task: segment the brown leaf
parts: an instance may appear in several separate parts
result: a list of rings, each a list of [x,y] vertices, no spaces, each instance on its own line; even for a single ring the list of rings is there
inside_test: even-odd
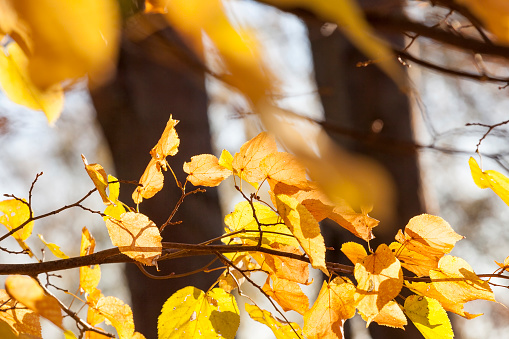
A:
[[[211,187],[218,186],[221,182],[232,174],[232,172],[226,168],[218,164],[218,158],[209,154],[202,154],[197,156],[193,156],[190,162],[183,163],[183,171],[189,174],[187,178],[194,186],[206,186]]]

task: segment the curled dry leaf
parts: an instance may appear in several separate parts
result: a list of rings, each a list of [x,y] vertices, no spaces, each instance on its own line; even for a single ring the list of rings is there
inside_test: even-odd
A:
[[[219,165],[217,157],[209,154],[202,154],[197,156],[193,156],[190,162],[184,163],[183,168],[184,172],[188,173],[187,180],[191,182],[195,186],[204,186],[213,187],[218,185],[233,173],[223,166]]]
[[[86,157],[82,154],[81,156],[87,172],[89,176],[93,182],[99,193],[105,205],[110,205],[112,201],[109,201],[108,196],[106,192],[106,188],[108,187],[108,178],[106,173],[103,167],[99,164],[93,163],[95,164],[88,164]]]
[[[140,213],[132,212],[127,212],[122,215],[120,219],[121,220],[110,218],[105,221],[109,235],[112,241],[113,245],[117,246],[122,253],[137,261],[147,265],[155,265],[157,258],[161,255],[162,247],[161,242],[162,238],[156,225],[146,216]]]

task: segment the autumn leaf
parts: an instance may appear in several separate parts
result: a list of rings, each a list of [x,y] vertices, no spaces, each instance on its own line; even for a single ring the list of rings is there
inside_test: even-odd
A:
[[[233,163],[233,157],[227,150],[223,150],[219,159],[218,162],[219,165],[233,172],[232,161]]]
[[[30,310],[49,320],[57,326],[63,329],[62,319],[63,319],[58,301],[53,297],[45,294],[45,293],[41,286],[33,278],[26,276],[8,276],[5,282],[6,290],[11,297],[27,307]]]
[[[364,247],[360,244],[353,242],[349,242],[342,244],[341,250],[348,258],[354,265],[358,262],[359,262],[368,256],[368,255]]]
[[[189,174],[187,178],[194,186],[204,186],[213,187],[218,185],[233,173],[226,168],[219,165],[217,157],[209,154],[201,154],[203,155],[193,156],[190,162],[185,162],[183,166],[183,171]]]
[[[260,161],[260,169],[272,188],[279,182],[296,187],[300,189],[304,189],[308,188],[308,181],[306,177],[306,169],[299,162],[295,156],[286,152],[276,152],[268,155]]]
[[[115,327],[120,339],[132,339],[134,332],[134,323],[132,311],[130,307],[122,301],[115,297],[110,296],[99,299],[94,308],[99,313],[105,317],[109,323]]]
[[[438,269],[429,271],[429,275],[436,290],[446,298],[454,303],[462,304],[474,300],[482,299],[491,301],[495,301],[494,295],[487,281],[481,280],[474,272],[471,266],[464,260],[458,257],[447,255],[440,259],[438,265]]]
[[[108,187],[108,178],[106,173],[103,167],[99,164],[93,163],[95,164],[88,164],[86,157],[82,154],[81,156],[87,172],[89,176],[93,182],[103,201],[103,203],[108,206],[112,203],[109,201],[108,196],[106,192],[106,188]]]
[[[59,258],[63,259],[67,259],[70,257],[60,250],[60,247],[55,244],[51,243],[49,243],[45,240],[41,234],[38,234],[39,239],[46,245],[53,255],[54,255]]]
[[[29,59],[23,50],[16,42],[12,42],[0,52],[0,84],[4,92],[9,99],[16,103],[35,110],[40,110],[44,112],[50,124],[53,124],[58,118],[63,108],[64,97],[62,88],[60,84],[54,84],[46,88],[42,89],[36,86],[32,81],[28,73]]]
[[[34,311],[24,308],[16,307],[16,301],[9,296],[6,291],[2,289],[0,292],[0,322],[3,322],[8,325],[10,332],[16,335],[13,339],[22,334],[28,335],[37,338],[42,338],[41,331],[41,327],[39,317]],[[3,334],[2,329],[0,329],[0,334]],[[0,336],[2,339],[5,336]]]
[[[150,153],[153,159],[163,162],[165,161],[164,159],[168,156],[173,156],[177,154],[180,141],[176,132],[175,127],[179,122],[178,120],[174,120],[171,115],[164,130],[157,144],[151,149]],[[165,168],[165,164],[161,164],[162,167]]]
[[[509,256],[507,257],[506,257],[503,263],[500,263],[495,261],[496,264],[501,268],[506,271],[509,271]]]
[[[355,312],[354,299],[355,287],[348,278],[337,277],[329,283],[323,282],[322,287],[314,304],[304,315],[304,326],[303,331],[307,338],[312,339],[316,338],[325,339],[338,339],[343,338],[343,329],[344,321],[354,316]]]
[[[509,205],[509,178],[498,172],[493,170],[482,171],[476,161],[472,156],[469,160],[469,164],[474,181],[479,188],[483,189],[487,188],[491,188],[505,203]],[[509,24],[508,29],[507,43],[509,43]],[[509,10],[508,12],[508,19],[509,17]]]
[[[108,175],[108,185],[109,191],[108,198],[111,204],[105,208],[104,213],[105,214],[104,219],[105,220],[111,217],[116,218],[114,219],[119,219],[122,214],[126,212],[126,209],[121,201],[118,200],[120,187],[120,183],[117,178],[111,175]]]
[[[414,273],[419,277],[428,276],[431,269],[436,269],[438,265],[439,258],[432,256],[427,256],[417,252],[409,250],[405,244],[401,244],[397,242],[393,242],[388,246],[395,254],[396,258],[400,261],[402,266],[406,269]]]
[[[381,244],[374,253],[368,256],[355,264],[354,275],[358,283],[355,298],[358,310],[369,323],[376,317],[387,303],[398,295],[401,290],[403,283],[403,277],[401,265],[387,245]]]
[[[0,217],[0,224],[3,224],[10,231],[20,226],[30,218],[30,210],[25,200],[11,199],[8,200],[0,201],[0,212],[4,213]],[[29,222],[19,230],[13,233],[12,235],[21,247],[29,253],[31,257],[33,256],[32,252],[25,242],[32,233],[34,222]]]
[[[119,220],[111,218],[105,221],[108,231],[110,237],[114,246],[117,246],[122,253],[137,261],[147,265],[155,265],[157,259],[161,254],[162,250],[162,246],[161,242],[162,238],[156,225],[146,216],[140,213],[132,212],[128,212],[123,214]]]
[[[509,44],[509,5],[506,1],[500,0],[485,1],[469,0],[458,0],[456,1],[459,5],[463,5],[468,8],[468,10],[482,22],[485,27],[493,33],[503,44]]]
[[[404,329],[404,326],[407,325],[407,320],[402,308],[398,303],[393,300],[384,305],[384,306],[376,316],[371,321],[381,325],[396,328]],[[361,312],[361,316],[367,322],[369,321]]]
[[[328,276],[328,272],[325,262],[325,247],[324,240],[320,232],[319,224],[309,211],[294,198],[283,194],[281,194],[276,196],[277,208],[279,213],[292,233],[296,238],[303,249],[309,257],[312,267],[320,269]]]
[[[423,335],[427,339],[434,339],[438,338],[445,339],[452,339],[454,336],[450,322],[446,312],[437,300],[423,296],[411,295],[405,299],[404,309],[405,313]]]
[[[164,304],[160,315],[158,319],[158,339],[181,339],[201,337],[211,338],[222,337],[229,339],[233,339],[240,323],[239,311],[234,297],[220,288],[215,288],[205,293],[199,289],[192,286],[187,286],[173,294]]]
[[[356,236],[366,241],[373,239],[372,229],[378,225],[379,221],[369,216],[367,211],[356,212],[344,199],[337,199],[332,212],[328,217],[330,219],[334,221],[344,228],[346,229]]]
[[[260,309],[258,306],[245,303],[245,309],[246,311],[252,319],[263,324],[267,325],[272,331],[276,339],[301,339],[301,330],[299,325],[295,323],[283,323],[273,317],[271,313],[265,310]]]
[[[266,272],[279,278],[284,279],[303,284],[307,283],[309,276],[309,264],[300,260],[259,252],[253,252],[249,254],[259,263],[261,270]],[[284,245],[278,243],[274,243],[269,247],[279,251],[301,255],[303,254],[301,250],[292,246]]]
[[[295,282],[290,280],[279,278],[273,274],[272,276],[268,277],[262,288],[265,293],[276,301],[282,308],[285,311],[293,310],[302,315],[309,309],[309,299],[302,291],[301,287]],[[272,280],[272,287],[270,284],[270,280]]]
[[[426,214],[424,214],[411,218],[405,228],[404,233],[400,229],[395,239],[400,243],[405,245],[407,249],[418,253],[425,256],[432,256],[440,258],[445,254],[449,253],[453,248],[456,242],[464,238],[464,237],[456,233],[447,222],[440,217]]]
[[[132,197],[134,203],[138,204],[142,202],[143,198],[148,199],[152,197],[163,188],[164,182],[164,175],[163,175],[160,163],[156,160],[152,158],[146,168],[143,174],[140,179],[139,184],[142,186],[138,186],[133,192]]]
[[[238,270],[249,270],[250,262],[250,256],[245,252],[237,252],[233,253],[224,253],[223,255],[227,257],[231,261],[235,267],[228,266],[223,273],[219,278],[218,284],[225,292],[229,293],[233,290],[240,287],[246,280],[245,275],[249,277],[250,273],[249,271],[243,272],[242,273]]]

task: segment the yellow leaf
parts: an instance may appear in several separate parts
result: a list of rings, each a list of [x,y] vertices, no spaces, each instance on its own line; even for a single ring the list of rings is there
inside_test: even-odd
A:
[[[331,213],[334,207],[332,202],[313,184],[309,182],[310,189],[306,190],[302,190],[297,187],[289,185],[279,182],[271,189],[275,195],[284,194],[291,196],[298,200],[301,204],[305,206],[308,210],[315,218],[319,222],[328,217]]]
[[[108,297],[104,297],[98,300],[97,304],[95,306],[95,310],[105,317],[116,329],[120,339],[131,339],[134,333],[134,323],[132,311],[129,306],[119,299],[115,297],[110,296]]]
[[[404,306],[404,310],[406,314],[426,339],[452,339],[454,336],[450,322],[446,312],[442,307],[439,302],[434,299],[423,296],[412,295],[406,298]]]
[[[458,257],[447,255],[440,259],[437,270],[431,270],[429,273],[433,285],[438,292],[453,302],[462,304],[472,300],[485,299],[483,300],[495,301],[494,295],[488,283],[480,279],[474,272],[471,266],[464,260]]]
[[[207,338],[223,337],[229,339],[233,339],[240,323],[239,311],[234,297],[230,294],[219,288],[215,288],[205,294],[203,291],[192,286],[188,286],[176,292],[167,300],[163,306],[161,314],[158,319],[158,339],[181,339],[202,337]]]
[[[52,0],[40,0],[35,7],[31,2],[19,1],[11,1],[20,18],[26,22],[30,28],[30,33],[33,43],[33,54],[30,59],[29,68],[30,76],[38,87],[45,88],[68,79],[74,79],[82,77],[88,73],[91,82],[95,84],[102,82],[108,78],[114,70],[120,32],[119,12],[117,4],[114,0],[81,0],[59,3],[57,7]]]
[[[389,248],[393,251],[403,267],[420,277],[429,275],[429,271],[438,267],[438,261],[440,259],[435,256],[427,256],[417,252],[409,250],[405,244],[401,244],[397,242],[394,242],[389,245]]]
[[[211,187],[218,186],[221,182],[232,174],[232,172],[226,168],[219,165],[217,157],[209,154],[203,154],[191,157],[191,162],[184,163],[183,168],[184,172],[189,174],[187,178],[194,186],[206,186]]]
[[[310,212],[294,198],[283,194],[276,195],[277,210],[292,233],[296,238],[303,249],[309,257],[312,267],[320,269],[327,275],[329,274],[325,263],[325,253],[326,251],[323,237],[320,232],[319,224]]]
[[[376,317],[387,303],[398,295],[401,290],[403,283],[403,277],[401,265],[387,245],[381,244],[374,253],[368,256],[355,264],[354,275],[358,283],[355,298],[358,310],[369,323]]]
[[[69,257],[59,249],[61,248],[55,244],[46,242],[46,241],[41,234],[38,234],[39,239],[46,245],[51,252],[52,253],[57,257],[63,259],[68,259]]]
[[[285,312],[291,310],[295,311],[303,316],[309,307],[309,300],[300,287],[296,282],[285,279],[277,278],[279,277],[273,275],[268,277],[262,289],[266,294],[274,299],[282,308]],[[268,280],[272,280],[272,287],[271,287]]]
[[[63,107],[64,97],[62,87],[58,84],[42,89],[33,84],[31,79],[28,74],[28,70],[29,60],[22,49],[17,43],[13,42],[0,51],[0,83],[6,95],[11,101],[35,110],[40,110],[44,112],[50,124],[54,123],[59,116]]]
[[[473,157],[472,156],[469,160],[470,167],[472,176],[476,185],[482,189],[491,188],[505,203],[509,205],[509,178],[498,172],[493,170],[482,171]],[[507,43],[509,43],[509,34]]]
[[[366,241],[373,239],[372,228],[376,227],[379,223],[379,221],[369,216],[366,211],[359,213],[354,210],[344,199],[336,199],[336,203],[332,212],[328,217],[332,220],[336,222],[341,226],[349,231],[356,236]]]
[[[303,284],[307,283],[309,276],[309,264],[302,261],[281,256],[279,256],[258,252],[254,253],[250,251],[250,255],[260,264],[260,269],[270,274],[280,278]],[[304,254],[297,248],[279,243],[271,244],[271,248],[280,251],[300,255]]]
[[[500,266],[499,267],[505,270],[505,271],[509,271],[509,256],[507,257],[506,257],[503,263],[499,263],[495,261],[496,264]]]
[[[268,326],[273,332],[276,338],[277,339],[301,339],[301,330],[299,325],[295,323],[282,323],[273,317],[271,313],[265,310],[260,309],[258,306],[245,303],[245,309],[246,311],[252,319]]]
[[[139,184],[141,185],[136,188],[133,193],[132,196],[134,203],[138,204],[142,202],[143,198],[148,199],[152,197],[163,188],[164,182],[164,175],[163,175],[160,163],[156,160],[152,158],[146,168],[140,179]]]
[[[296,157],[291,154],[284,152],[276,152],[268,155],[260,161],[260,169],[272,188],[279,182],[302,189],[308,188],[308,181],[306,177],[306,170],[299,162]]]
[[[316,300],[311,309],[306,312],[304,316],[304,326],[303,331],[307,338],[312,339],[318,338],[323,339],[332,339],[343,338],[343,327],[345,320],[353,317],[355,313],[354,299],[355,287],[348,278],[337,277],[329,283],[324,281],[322,287]]]
[[[372,319],[372,321],[380,325],[396,328],[404,329],[404,327],[407,323],[406,317],[401,307],[398,303],[393,300],[391,300],[381,309],[377,316]],[[369,319],[365,318],[363,314],[361,316],[365,321],[369,321]]]
[[[232,163],[233,170],[236,175],[250,183],[256,183],[264,179],[264,174],[260,166],[260,161],[268,155],[277,151],[277,146],[273,137],[266,132],[262,132],[248,142],[244,143],[239,152],[235,154]]]
[[[233,163],[233,157],[227,150],[223,150],[220,157],[218,161],[218,164],[223,167],[224,167],[233,172],[232,161]]]
[[[33,336],[36,338],[42,338],[39,316],[31,310],[25,308],[15,307],[16,301],[9,296],[3,288],[0,292],[0,320],[4,322],[9,326],[11,333],[18,335],[24,334]],[[5,337],[0,335],[1,339]],[[0,330],[0,334],[4,333]]]
[[[64,330],[64,335],[65,339],[78,339],[75,334],[71,331],[70,330],[66,330],[65,332]]]
[[[122,253],[137,261],[147,265],[154,265],[161,254],[162,250],[162,246],[161,242],[162,238],[156,225],[146,216],[140,213],[128,212],[123,214],[119,220],[111,218],[105,221],[108,231],[110,237],[114,246],[117,246]]]
[[[106,188],[108,187],[108,178],[104,169],[100,164],[88,164],[86,157],[82,154],[81,156],[87,172],[89,176],[93,182],[105,205],[110,205],[112,201],[109,201],[108,196],[106,192]]]
[[[396,237],[397,241],[404,245],[410,250],[425,256],[434,256],[440,258],[445,254],[449,253],[453,248],[456,242],[464,238],[464,237],[456,233],[447,222],[440,217],[426,214],[422,214],[411,219],[406,226],[404,232],[399,231]]]
[[[25,202],[25,200],[21,201],[16,199],[10,199],[8,200],[0,201],[0,212],[4,214],[0,216],[0,224],[3,224],[10,231],[20,226],[30,218],[30,210],[28,206]],[[34,222],[29,222],[19,230],[12,235],[23,249],[28,251],[31,257],[33,255],[29,247],[24,242],[32,233]]]
[[[164,130],[157,144],[151,149],[150,153],[153,159],[157,160],[162,161],[168,156],[173,156],[177,154],[180,141],[176,132],[175,127],[179,121],[172,119],[171,115]]]
[[[468,8],[470,12],[482,22],[485,27],[493,33],[502,42],[509,45],[509,4],[503,0],[486,0],[482,1],[478,0],[457,0],[457,4],[463,5]]]
[[[120,187],[120,183],[117,178],[111,175],[108,175],[108,184],[109,192],[108,199],[113,203],[107,206],[104,212],[105,216],[104,217],[104,221],[110,217],[117,219],[119,219],[122,214],[126,212],[126,210],[122,202],[118,200]]]
[[[26,276],[8,276],[5,283],[7,293],[13,298],[24,305],[29,309],[52,322],[59,327],[63,329],[62,321],[63,319],[58,301],[54,297],[46,295],[41,287],[33,278]]]
[[[341,250],[348,258],[354,265],[358,262],[359,262],[368,256],[368,255],[364,247],[360,244],[353,242],[349,242],[342,244]]]

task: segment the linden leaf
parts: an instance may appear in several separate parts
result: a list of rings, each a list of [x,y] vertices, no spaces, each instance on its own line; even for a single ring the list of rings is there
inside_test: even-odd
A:
[[[93,182],[102,199],[104,204],[108,206],[112,203],[109,200],[106,192],[106,188],[108,187],[108,178],[104,169],[100,164],[88,164],[87,160],[83,154],[81,156],[87,172],[89,176]]]
[[[5,283],[7,293],[14,299],[41,316],[49,320],[57,326],[63,329],[62,321],[63,319],[58,301],[53,297],[45,294],[45,293],[41,286],[33,278],[26,276],[8,276]]]
[[[219,288],[215,288],[205,294],[204,292],[199,289],[192,286],[188,286],[174,293],[164,304],[160,315],[158,319],[158,339],[180,339],[201,337],[210,338],[223,337],[229,339],[233,339],[240,323],[239,311],[234,297],[230,294]]]
[[[52,0],[39,0],[35,8],[32,3],[21,1],[12,1],[19,16],[30,26],[30,34],[33,44],[33,53],[30,59],[29,68],[30,76],[38,87],[43,88],[56,84],[68,79],[74,79],[89,75],[89,82],[97,84],[109,78],[115,67],[118,44],[120,33],[120,20],[118,5],[114,0],[95,0],[63,2],[56,9]]]
[[[40,110],[44,112],[50,124],[54,123],[58,118],[63,108],[64,97],[62,88],[60,84],[56,84],[44,89],[38,88],[32,81],[28,73],[29,60],[25,53],[17,43],[13,42],[0,51],[0,83],[5,94],[11,101],[35,110]]]
[[[472,156],[469,160],[470,167],[472,176],[477,186],[482,189],[491,188],[505,203],[509,205],[509,178],[498,172],[493,170],[482,171],[473,157]],[[509,34],[508,36],[508,43],[509,41]]]
[[[261,309],[257,306],[246,303],[245,308],[246,311],[252,319],[256,321],[266,325],[272,330],[274,334],[276,339],[301,339],[301,330],[299,325],[295,323],[282,323],[274,318],[270,312]]]
[[[160,163],[156,160],[152,158],[146,168],[140,179],[139,184],[142,186],[138,186],[133,192],[132,197],[134,203],[138,204],[142,202],[143,198],[148,199],[152,197],[163,188],[164,182],[164,175],[163,175]]]
[[[174,127],[180,122],[178,120],[174,120],[171,115],[164,130],[157,144],[151,149],[150,153],[153,159],[157,160],[162,161],[168,156],[173,156],[178,153],[178,148],[180,144],[180,140]]]
[[[218,162],[219,165],[233,172],[232,161],[233,163],[233,157],[227,150],[223,150],[219,159]]]
[[[455,313],[467,319],[471,319],[479,316],[483,314],[471,314],[464,311],[464,303],[454,302],[448,299],[443,295],[439,292],[436,289],[432,283],[418,282],[405,282],[406,286],[411,290],[416,293],[436,300],[440,303],[445,310]]]
[[[407,249],[418,253],[425,256],[434,256],[439,258],[448,253],[452,250],[456,242],[464,238],[464,237],[456,233],[446,221],[440,217],[426,214],[412,217],[405,228],[404,233],[400,230],[396,236],[396,240],[400,243],[405,245]]]
[[[119,220],[121,215],[126,212],[126,209],[121,201],[118,200],[120,187],[120,183],[117,178],[111,175],[108,175],[108,182],[109,192],[108,199],[113,203],[107,206],[104,212],[105,216],[103,218],[105,220],[111,217]]]
[[[265,132],[262,132],[248,142],[244,143],[239,152],[235,154],[232,163],[232,167],[236,175],[250,183],[255,183],[264,179],[264,174],[260,166],[260,161],[268,155],[277,151],[277,146],[274,138]]]
[[[372,321],[380,325],[396,328],[404,329],[404,326],[407,325],[407,320],[402,308],[398,303],[393,300],[391,300],[381,309],[377,316],[372,319]],[[365,321],[369,321],[362,313],[361,316]]]
[[[279,182],[297,187],[297,188],[304,189],[308,188],[308,181],[306,177],[306,169],[298,161],[294,155],[284,152],[275,152],[264,157],[260,162],[260,169],[272,188]]]
[[[110,296],[104,297],[98,300],[95,306],[95,310],[106,318],[111,324],[116,329],[120,339],[131,339],[134,333],[134,323],[132,311],[130,307],[121,300],[115,297]]]
[[[185,162],[183,166],[183,171],[189,174],[187,178],[194,186],[206,186],[211,187],[218,186],[221,182],[232,174],[232,172],[226,168],[218,164],[218,158],[209,154],[202,154],[191,158],[191,162]]]
[[[260,265],[261,270],[280,278],[303,284],[307,283],[309,276],[309,264],[300,260],[258,252],[251,253],[251,255]],[[283,245],[279,243],[275,243],[271,245],[271,248],[280,251],[300,255],[304,254],[299,249],[291,246]]]
[[[404,306],[404,310],[406,314],[426,339],[434,339],[438,338],[443,339],[452,339],[454,336],[450,322],[446,312],[442,307],[439,302],[434,299],[423,296],[412,295],[406,298]]]
[[[68,256],[60,250],[60,247],[55,244],[51,243],[49,243],[45,240],[41,234],[38,234],[39,239],[46,245],[53,255],[54,255],[59,258],[63,259],[67,259],[70,257]]]
[[[283,194],[280,194],[276,196],[277,209],[279,213],[292,233],[296,238],[303,249],[309,257],[312,267],[320,269],[328,276],[328,272],[325,262],[325,247],[324,240],[320,232],[319,224],[310,212],[294,198]]]
[[[227,253],[223,254],[234,264],[236,268],[229,266],[228,267],[219,278],[218,286],[229,293],[233,290],[240,287],[246,280],[244,274],[249,277],[250,273],[249,271],[243,272],[242,273],[237,269],[244,270],[248,269],[249,263],[250,258],[247,252],[238,252],[234,253]]]
[[[154,265],[161,254],[162,250],[162,246],[161,242],[162,238],[156,225],[146,216],[140,213],[128,212],[123,214],[119,220],[111,218],[105,221],[108,231],[110,237],[114,246],[117,246],[122,253],[137,261],[147,265]]]
[[[437,270],[431,270],[429,273],[433,285],[438,292],[454,303],[458,303],[462,304],[472,300],[482,299],[492,301],[496,301],[493,293],[487,281],[481,280],[474,272],[470,265],[464,260],[458,257],[447,255],[440,259]]]
[[[337,277],[329,283],[324,281],[322,287],[316,300],[312,307],[304,315],[304,326],[303,330],[306,337],[310,339],[314,338],[327,339],[343,338],[343,327],[345,320],[353,317],[355,313],[354,299],[355,287],[348,278]]]
[[[16,335],[15,338],[22,334],[28,335],[37,338],[42,338],[40,320],[38,315],[31,310],[23,308],[15,307],[16,301],[9,296],[6,291],[2,289],[0,292],[0,321],[4,322],[10,327],[10,332]],[[2,331],[0,329],[1,338],[4,338]]]
[[[364,247],[360,244],[353,242],[349,242],[342,244],[341,250],[348,258],[354,265],[368,256],[368,255]]]
[[[17,228],[27,221],[30,217],[30,210],[25,200],[21,201],[16,199],[10,199],[8,200],[0,201],[0,212],[4,213],[0,217],[0,224],[3,224],[10,231]],[[13,233],[12,235],[21,247],[29,253],[31,257],[33,256],[32,252],[25,241],[32,233],[34,222],[29,222],[19,230]]]
[[[309,309],[309,299],[302,291],[301,287],[296,282],[285,279],[278,278],[277,276],[269,276],[262,288],[266,294],[274,299],[282,308],[285,312],[291,310],[295,311],[302,315]],[[272,280],[272,287],[271,287],[268,280]]]
[[[359,311],[369,323],[376,317],[387,303],[398,295],[401,290],[403,283],[403,277],[401,265],[387,245],[381,244],[374,253],[368,256],[355,264],[354,275],[358,283],[355,295],[355,300]]]
[[[401,244],[397,242],[392,242],[388,247],[393,251],[403,267],[420,277],[429,275],[429,271],[438,267],[438,258],[434,256],[427,256],[417,252],[408,249],[405,244]]]
[[[331,214],[327,217],[336,222],[341,226],[349,231],[356,236],[366,241],[373,239],[372,228],[376,227],[379,223],[379,221],[370,217],[366,211],[359,213],[354,210],[344,199],[338,199]]]

